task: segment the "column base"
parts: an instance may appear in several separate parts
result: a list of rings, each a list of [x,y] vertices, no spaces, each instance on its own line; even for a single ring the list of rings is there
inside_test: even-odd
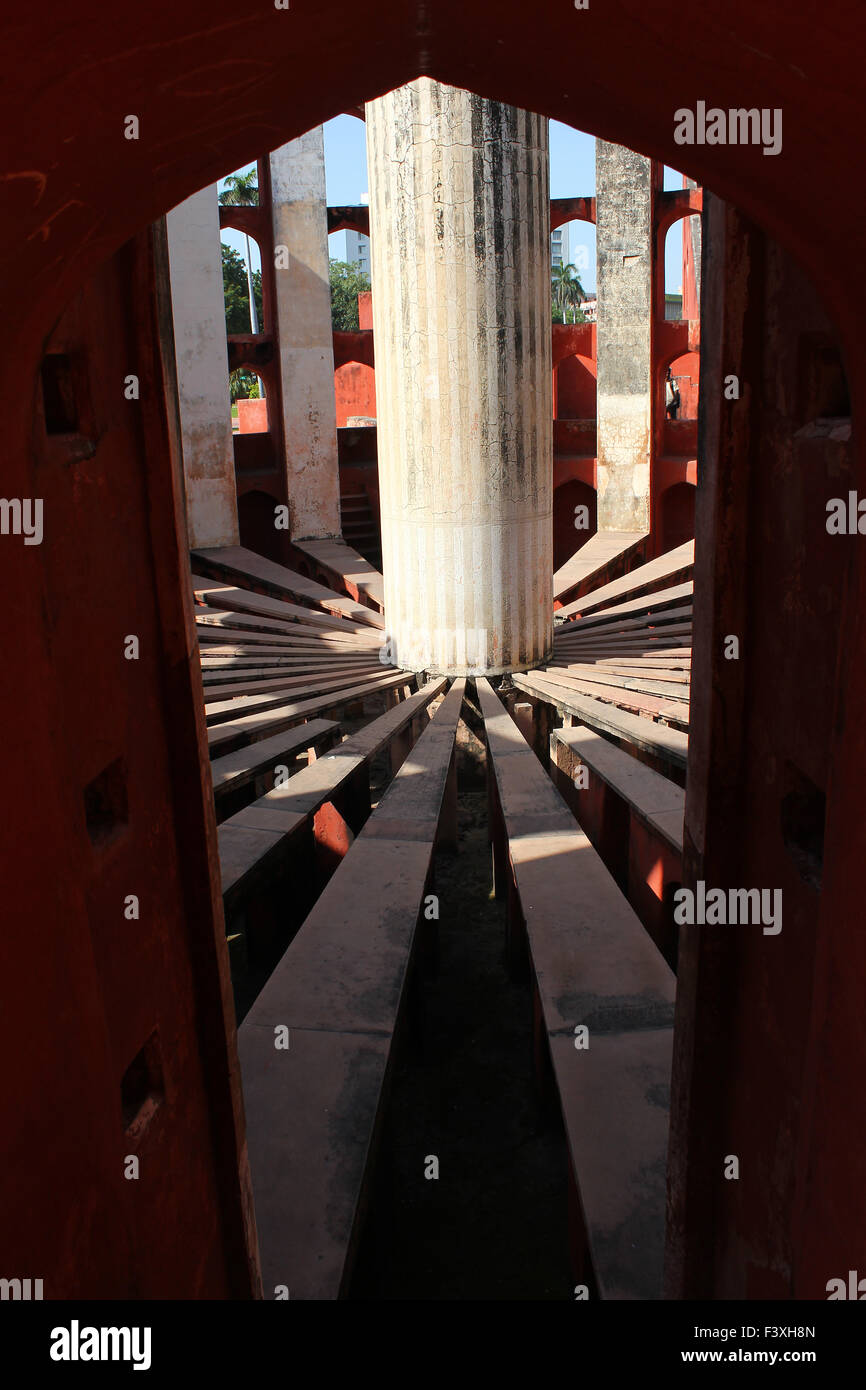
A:
[[[534,670],[552,660],[554,654],[552,645],[545,654],[532,661],[521,664],[515,663],[494,666],[462,665],[426,665],[418,670],[397,663],[398,669],[412,671],[418,676],[425,675],[430,678],[445,677],[450,678],[466,678],[483,677],[489,679]]]

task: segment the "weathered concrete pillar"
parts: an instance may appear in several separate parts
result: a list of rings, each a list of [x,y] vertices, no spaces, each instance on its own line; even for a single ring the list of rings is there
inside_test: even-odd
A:
[[[552,464],[549,204],[547,119],[422,78],[367,105],[367,128],[380,489],[386,622],[397,664],[451,674],[496,673],[530,666],[546,658],[552,643]]]
[[[652,432],[652,377],[653,197],[651,160],[628,149],[599,139],[596,143],[598,358],[597,399],[598,531],[648,532],[650,528],[650,467]]]
[[[194,548],[238,545],[239,537],[228,368],[220,232],[216,186],[208,186],[169,212],[166,217],[188,527],[190,545]]]
[[[323,131],[320,125],[270,154],[275,260],[275,315],[280,357],[284,430],[291,536],[298,539],[340,535],[339,486],[327,227]]]
[[[684,251],[683,255],[684,267],[683,298],[682,318],[687,319],[700,319],[702,258],[702,216],[697,214],[683,220]],[[698,187],[697,180],[686,177],[685,186],[693,189]],[[693,278],[693,287],[688,281],[688,276]]]

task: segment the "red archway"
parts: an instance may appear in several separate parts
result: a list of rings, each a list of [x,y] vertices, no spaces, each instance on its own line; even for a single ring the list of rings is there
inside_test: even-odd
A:
[[[679,105],[690,105],[711,90],[718,106],[767,105],[785,110],[784,148],[770,159],[757,147],[677,145],[667,70],[669,39],[667,14],[624,0],[590,10],[537,16],[530,26],[517,0],[483,0],[471,9],[447,0],[434,12],[384,0],[376,13],[388,42],[374,43],[356,9],[340,0],[321,9],[262,10],[255,56],[234,43],[245,27],[226,0],[214,0],[203,28],[198,5],[155,0],[143,35],[140,16],[118,14],[106,27],[102,5],[90,0],[77,7],[74,28],[45,31],[37,13],[23,13],[6,46],[11,80],[3,94],[3,114],[11,130],[27,94],[39,92],[5,170],[4,265],[12,283],[7,302],[12,319],[47,325],[85,274],[141,226],[226,170],[379,93],[423,73],[535,110],[644,151],[686,172],[753,215],[803,262],[847,328],[861,320],[856,292],[846,306],[840,264],[863,251],[866,234],[856,218],[857,196],[846,175],[852,153],[843,138],[828,146],[811,105],[802,100],[804,66],[835,74],[820,99],[829,128],[844,132],[858,91],[855,53],[832,50],[832,34],[846,32],[847,5],[830,3],[825,34],[805,50],[797,17],[778,0],[756,12],[745,0],[732,0],[717,17],[712,6],[694,9],[678,50],[682,79]],[[820,186],[833,178],[838,216],[828,220],[820,253],[802,216],[802,187]],[[566,91],[550,80],[550,53],[570,46],[592,56],[592,68]],[[747,36],[748,73],[728,56],[737,34]],[[138,118],[138,139],[125,139],[126,117]],[[619,39],[626,28],[637,41],[624,48]],[[81,81],[87,80],[89,101],[81,101]],[[169,33],[171,44],[147,41]]]
[[[767,330],[762,236],[747,224],[752,217],[796,257],[823,296],[842,338],[855,418],[866,403],[866,374],[860,344],[866,286],[849,272],[866,250],[851,112],[858,110],[861,77],[858,47],[836,39],[850,30],[850,4],[828,0],[820,29],[808,29],[790,5],[732,0],[693,7],[678,38],[679,104],[692,107],[709,93],[721,107],[767,106],[784,110],[784,149],[773,158],[750,146],[676,146],[669,74],[669,11],[632,0],[533,15],[515,0],[419,5],[382,0],[372,34],[368,15],[345,3],[262,10],[254,53],[248,50],[248,17],[223,0],[203,10],[191,0],[155,0],[146,13],[118,9],[107,26],[103,4],[83,0],[69,24],[46,30],[43,12],[25,8],[6,40],[2,116],[17,138],[2,170],[4,306],[18,345],[3,367],[7,495],[41,496],[47,455],[31,444],[42,347],[65,307],[101,266],[81,313],[93,333],[96,302],[104,311],[100,329],[132,362],[94,355],[80,364],[103,470],[113,460],[119,471],[91,516],[58,478],[52,500],[81,531],[74,545],[52,518],[51,549],[0,547],[15,663],[3,720],[17,734],[5,765],[10,854],[17,871],[5,904],[10,920],[36,924],[28,942],[16,931],[16,972],[42,984],[12,1016],[8,1054],[31,1051],[30,1082],[54,1100],[57,1131],[94,1120],[92,1171],[59,1155],[69,1181],[109,1183],[110,1141],[99,1136],[113,1096],[90,923],[112,921],[104,883],[89,872],[78,788],[100,775],[108,737],[127,738],[114,706],[128,694],[104,653],[132,620],[153,642],[138,675],[144,712],[171,695],[174,723],[144,725],[136,768],[155,779],[151,792],[185,865],[160,860],[161,910],[181,927],[192,919],[185,978],[200,1016],[210,1020],[211,1074],[202,1081],[214,1134],[242,1136],[237,1092],[231,1088],[232,1046],[212,1020],[224,986],[207,946],[220,917],[212,829],[202,820],[201,772],[186,755],[203,737],[191,668],[180,513],[169,472],[170,422],[165,414],[151,271],[135,247],[108,263],[137,231],[203,185],[336,113],[423,73],[560,119],[680,167],[744,212],[741,222],[716,214],[715,229],[740,234],[750,256],[723,262],[733,291],[715,310],[721,346],[742,345],[735,313],[749,320],[740,369],[754,393],[762,365],[759,338]],[[866,668],[866,563],[854,552],[839,627],[840,684],[849,688],[834,720],[825,717],[819,763],[829,768],[820,944],[814,962],[816,1000],[807,1025],[815,1046],[807,1061],[803,1115],[790,1116],[785,1140],[796,1155],[794,1285],[815,1288],[815,1251],[840,1250],[850,1213],[833,1209],[832,1192],[858,1192],[860,1141],[839,1145],[848,1066],[860,1064],[862,947],[842,931],[866,846],[858,812],[865,760],[866,688],[856,674]],[[692,802],[687,849],[693,868],[722,829],[719,810],[710,825],[701,799],[712,771],[719,805],[736,807],[736,784],[713,758],[722,718],[712,700],[715,635],[746,606],[739,556],[747,521],[737,506],[748,488],[741,417],[720,420],[717,401],[707,413],[708,455],[724,448],[740,467],[699,513],[695,664]],[[693,1248],[713,1226],[712,1177],[702,1172],[690,1067],[714,1022],[714,974],[700,994],[696,957],[681,974],[681,1080],[674,1106],[674,1192],[706,1220],[690,1229]],[[70,1070],[61,1097],[46,1042],[60,1002],[93,1047],[89,1071]],[[738,755],[759,750],[771,719],[751,719],[737,698],[739,673],[730,670],[724,733]],[[77,600],[95,616],[85,649],[65,644],[56,619],[71,574]],[[234,1250],[243,1252],[244,1171],[220,1155],[210,1179],[235,1196]],[[132,444],[116,391],[127,369],[142,379],[142,424]],[[834,188],[834,216],[822,221],[820,246],[803,211],[803,189]],[[91,743],[70,749],[63,731],[86,713],[82,671],[88,676],[87,702],[105,708],[102,727],[86,724]],[[588,74],[566,84],[551,77],[568,49],[591,57]],[[789,1287],[771,1272],[790,1252],[772,1249],[752,1285],[759,1292]],[[115,567],[76,574],[76,561],[101,547],[115,555]],[[764,610],[751,615],[768,652],[774,636]],[[772,545],[772,498],[756,492],[767,526],[762,538]],[[707,1281],[726,1288],[728,1249]],[[714,547],[730,539],[727,586]],[[728,366],[713,343],[715,384]],[[159,769],[138,765],[153,751],[161,756]],[[732,834],[731,872],[743,837]]]

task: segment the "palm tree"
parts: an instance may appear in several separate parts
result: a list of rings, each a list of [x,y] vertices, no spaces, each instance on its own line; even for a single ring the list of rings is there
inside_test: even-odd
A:
[[[577,323],[577,310],[586,298],[586,292],[581,283],[577,271],[573,265],[558,265],[553,267],[553,296],[557,306],[562,314],[562,322],[566,323],[566,309],[569,304],[572,308],[572,321]]]
[[[219,194],[218,201],[222,206],[258,206],[257,166],[253,166],[244,174],[233,173],[225,178],[223,191]],[[246,260],[250,313],[251,332],[256,335],[259,330],[253,287],[249,236],[244,232],[246,247]]]
[[[559,303],[562,310],[564,321],[566,306],[572,306],[572,321],[576,323],[576,313],[581,304],[586,300],[587,296],[574,264],[569,264],[558,268],[554,273],[557,281],[556,289],[559,297]]]
[[[574,268],[561,264],[552,268],[552,273],[554,301],[565,319],[564,308],[567,299],[567,289],[569,277],[569,271]]]
[[[578,274],[575,271],[570,283],[569,291],[571,304],[573,311],[573,321],[576,322],[576,313],[581,307],[583,302],[588,298]]]

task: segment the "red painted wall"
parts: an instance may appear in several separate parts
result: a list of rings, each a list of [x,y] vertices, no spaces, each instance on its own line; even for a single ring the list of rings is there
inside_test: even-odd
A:
[[[356,416],[376,418],[376,405],[375,376],[373,368],[365,364],[352,361],[340,366],[335,372],[335,388],[338,429],[346,426],[350,417]]]
[[[237,400],[238,420],[238,432],[243,434],[264,432],[268,430],[268,423],[269,415],[268,408],[269,404],[267,398],[253,398]]]
[[[7,988],[0,1025],[4,1055],[17,1061],[5,1069],[0,1164],[6,1176],[0,1199],[4,1274],[43,1277],[45,1298],[221,1298],[252,1293],[255,1238],[251,1215],[200,677],[197,665],[172,413],[165,400],[161,342],[172,344],[157,316],[152,239],[146,231],[107,262],[68,307],[45,346],[69,359],[74,410],[61,432],[50,432],[38,390],[31,445],[46,520],[43,544],[12,554],[14,573],[30,567],[34,601],[47,604],[37,625],[24,618],[10,691],[20,721],[4,755],[6,786],[20,785],[4,836],[3,909],[3,973]],[[140,380],[140,401],[124,399],[124,378],[133,369]],[[123,1176],[128,1154],[140,1161],[138,1180]],[[129,637],[138,638],[138,660],[124,659]],[[25,733],[31,716],[39,737]]]
[[[678,419],[697,420],[699,388],[700,356],[698,352],[689,352],[676,357],[671,363],[671,371],[680,392],[681,400]]]
[[[556,487],[553,497],[554,541],[554,571],[561,567],[597,530],[597,503],[595,487],[574,477]],[[575,508],[579,506],[585,506],[588,510],[588,529],[575,529],[576,512]]]
[[[562,360],[556,369],[557,384],[557,418],[578,419],[592,419],[596,418],[597,367],[594,359],[581,356],[572,356]]]
[[[781,889],[784,921],[778,936],[765,936],[759,926],[683,928],[680,936],[679,1025],[674,1073],[671,1288],[692,1288],[694,1296],[826,1298],[826,1281],[862,1260],[866,1205],[854,1174],[864,1158],[864,1140],[855,1136],[845,1112],[858,1085],[866,954],[848,845],[860,839],[863,819],[838,759],[845,723],[861,705],[866,681],[851,666],[841,601],[861,552],[859,539],[826,534],[826,501],[855,483],[851,445],[814,428],[824,405],[802,392],[801,346],[830,327],[817,295],[793,260],[741,215],[716,199],[711,213],[709,274],[705,264],[702,403],[704,438],[719,441],[706,455],[697,513],[693,674],[686,822],[685,883]],[[725,401],[721,384],[734,363],[748,388],[739,402]],[[721,1180],[723,1156],[739,1155],[741,1181]],[[739,660],[724,658],[729,633],[740,637]],[[847,740],[848,758],[861,757],[862,734]],[[841,860],[849,860],[847,886],[839,876]],[[839,1040],[844,1033],[850,1050],[843,1060]]]
[[[658,549],[662,554],[677,547],[694,537],[695,529],[695,487],[689,482],[680,482],[674,484],[663,493],[660,500],[658,527],[659,540]]]

